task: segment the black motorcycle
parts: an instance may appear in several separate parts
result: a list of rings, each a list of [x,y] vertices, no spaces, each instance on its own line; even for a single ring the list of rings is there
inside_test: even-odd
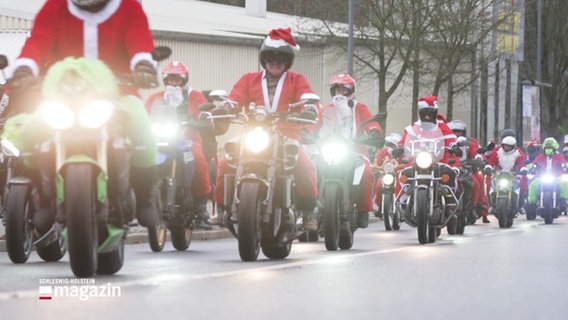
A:
[[[239,255],[243,261],[256,261],[261,248],[265,256],[271,259],[284,259],[290,254],[293,240],[306,231],[301,228],[301,213],[294,206],[294,176],[291,171],[296,165],[300,146],[298,141],[285,137],[278,129],[278,124],[284,121],[300,124],[316,124],[315,119],[308,119],[297,113],[295,109],[299,106],[320,101],[316,94],[304,94],[299,102],[291,105],[288,113],[271,113],[263,106],[249,106],[247,115],[240,113],[233,117],[243,123],[243,127],[240,142],[230,141],[224,146],[230,164],[235,170],[234,174],[224,174],[224,201],[230,217],[227,222],[227,228],[238,240]]]

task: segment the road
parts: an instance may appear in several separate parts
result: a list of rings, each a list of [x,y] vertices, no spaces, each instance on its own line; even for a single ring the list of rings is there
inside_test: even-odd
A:
[[[65,319],[154,319],[158,318],[181,319],[412,319],[565,319],[568,255],[566,244],[568,240],[568,217],[561,217],[552,225],[544,225],[542,220],[528,221],[521,215],[510,230],[499,229],[493,216],[492,223],[468,226],[464,236],[449,236],[444,232],[435,244],[418,245],[416,230],[404,224],[399,232],[385,232],[381,221],[376,220],[366,229],[357,231],[354,245],[351,250],[327,252],[321,239],[318,243],[294,243],[290,256],[286,260],[270,261],[261,254],[258,262],[242,262],[239,258],[236,240],[231,238],[209,241],[194,241],[186,252],[176,252],[170,244],[160,253],[152,253],[146,244],[127,245],[125,265],[115,276],[95,277],[90,287],[115,289],[112,297],[87,297],[83,300],[67,292],[67,298],[51,294],[52,300],[39,300],[39,287],[55,281],[69,282],[59,287],[74,288],[82,286],[70,282],[75,281],[66,258],[57,263],[42,263],[34,252],[28,263],[16,266],[10,262],[6,252],[0,252],[0,313],[3,319],[18,318]]]

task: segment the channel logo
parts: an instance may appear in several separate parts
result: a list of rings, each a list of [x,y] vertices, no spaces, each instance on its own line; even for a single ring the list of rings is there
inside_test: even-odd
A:
[[[39,300],[52,300],[52,287],[50,286],[39,286]]]

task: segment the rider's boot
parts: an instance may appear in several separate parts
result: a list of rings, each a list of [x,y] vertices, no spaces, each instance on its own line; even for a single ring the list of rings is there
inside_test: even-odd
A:
[[[302,211],[302,225],[305,230],[312,231],[317,231],[318,225],[318,216],[317,216],[319,212],[316,206],[316,199],[309,197],[298,197],[296,204],[296,208]]]
[[[131,167],[131,184],[136,197],[136,216],[138,221],[141,226],[146,227],[157,224],[159,218],[158,205],[159,190],[157,188],[156,183],[156,167],[142,168],[137,168]]]
[[[383,219],[382,209],[381,206],[378,206],[377,210],[373,212],[375,217],[380,218],[378,219]]]
[[[369,215],[367,211],[358,211],[357,216],[357,220],[356,222],[358,227],[363,229],[368,227],[369,219]]]
[[[208,200],[208,195],[201,196],[194,196],[194,201],[193,206],[196,219],[195,222],[195,227],[206,230],[211,230],[212,226],[209,220],[209,214],[206,207]]]
[[[224,205],[220,203],[216,203],[216,215],[214,218],[210,219],[212,225],[216,225],[223,226],[224,224]]]
[[[483,220],[482,218],[483,223],[490,223],[490,220],[486,217],[488,216],[483,216]]]

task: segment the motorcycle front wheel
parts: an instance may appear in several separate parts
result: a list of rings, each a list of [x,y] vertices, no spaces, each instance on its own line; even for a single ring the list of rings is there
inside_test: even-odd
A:
[[[507,199],[502,198],[498,198],[500,199],[497,199],[497,216],[500,229],[501,228],[507,228],[508,226],[509,212],[508,203]]]
[[[243,261],[256,261],[260,252],[261,236],[262,232],[261,227],[262,201],[263,197],[260,195],[261,189],[260,182],[254,181],[245,181],[240,188],[239,200],[240,199],[237,210],[238,214],[238,241],[239,255]]]
[[[90,277],[94,275],[97,269],[98,229],[96,214],[96,181],[91,164],[68,164],[65,171],[64,179],[66,224],[68,232],[68,244],[69,258],[72,271],[78,277]]]
[[[428,189],[418,189],[415,193],[415,206],[414,210],[417,218],[417,226],[418,240],[420,244],[425,244],[429,242],[428,236],[430,232],[429,230],[430,228],[428,218]]]
[[[179,251],[183,251],[187,249],[190,245],[192,236],[192,229],[188,226],[182,227],[184,226],[177,226],[170,229],[171,236],[171,240],[173,245],[175,249]]]
[[[398,216],[393,206],[394,196],[391,192],[383,195],[382,203],[383,207],[383,215],[385,230],[389,231],[393,230],[399,230],[400,226],[399,225]],[[392,225],[391,223],[392,220]]]
[[[31,219],[30,200],[31,202],[30,186],[26,185],[12,185],[9,189],[6,201],[5,218],[6,246],[10,260],[14,263],[25,263],[28,259],[32,250],[33,244],[33,232],[32,227],[29,222]]]
[[[156,224],[148,227],[148,242],[150,247],[153,252],[161,252],[165,245],[167,238],[167,232],[166,221],[164,221],[163,214],[164,206],[163,199],[167,199],[167,194],[168,190],[167,185],[161,178],[158,183],[157,187],[159,191],[156,199],[158,206],[158,212],[159,216]]]
[[[323,227],[325,239],[325,246],[328,251],[333,251],[337,250],[339,244],[340,222],[339,211],[342,205],[341,202],[342,196],[339,191],[339,187],[335,184],[327,185],[324,190],[323,200],[324,200],[322,212],[323,212]]]

